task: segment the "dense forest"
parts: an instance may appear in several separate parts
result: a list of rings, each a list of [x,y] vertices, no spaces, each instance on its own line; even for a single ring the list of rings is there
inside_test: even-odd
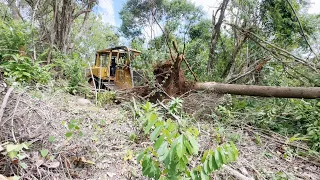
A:
[[[309,179],[320,179],[320,13],[309,13],[310,6],[314,6],[310,0],[217,0],[209,7],[198,6],[191,0],[129,0],[121,2],[101,0],[0,0],[0,180],[15,179],[275,179]],[[133,71],[139,75],[135,87],[115,90],[98,88],[102,82],[100,69],[100,79],[91,84],[93,70],[98,61],[101,69],[100,54],[96,51],[112,49],[119,54],[121,46],[139,53],[129,64],[133,87]],[[107,22],[101,14],[100,1],[112,6],[116,3],[121,4],[121,10],[117,12],[121,22]],[[269,95],[270,86],[281,93]],[[255,87],[252,95],[246,87]],[[117,72],[121,69],[118,63]]]

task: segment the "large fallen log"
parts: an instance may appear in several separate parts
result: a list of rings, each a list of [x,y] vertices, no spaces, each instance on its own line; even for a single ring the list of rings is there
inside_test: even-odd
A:
[[[194,86],[195,91],[196,90],[206,90],[211,91],[216,93],[225,94],[243,95],[252,96],[269,97],[288,98],[304,98],[309,99],[320,98],[320,87],[285,87],[267,86],[245,85],[231,84],[227,84],[212,82],[197,82]]]

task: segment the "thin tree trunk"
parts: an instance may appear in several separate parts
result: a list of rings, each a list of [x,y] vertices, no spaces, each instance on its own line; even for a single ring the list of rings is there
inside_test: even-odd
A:
[[[238,41],[236,45],[230,61],[229,61],[225,70],[222,75],[223,78],[226,77],[225,80],[226,81],[230,80],[231,77],[235,69],[236,62],[236,58],[241,49],[243,45],[247,40],[247,37],[245,36],[242,41],[241,39],[239,43]]]
[[[215,62],[216,64],[216,58],[214,52],[215,54],[216,45],[218,41],[220,35],[220,31],[221,27],[224,17],[225,11],[227,7],[229,0],[223,0],[220,7],[215,14],[213,11],[212,18],[212,34],[210,46],[208,63],[207,64],[207,70],[208,74],[214,67]],[[215,20],[218,11],[220,11],[218,22],[216,24],[216,18]]]
[[[13,1],[8,1],[8,6],[9,6],[12,13],[13,19],[16,20],[23,20],[20,13],[19,9],[16,3],[18,2],[15,0],[11,0]]]
[[[57,28],[57,25],[58,17],[57,17],[59,9],[58,11],[59,4],[58,6],[58,1],[54,1],[53,7],[53,11],[54,15],[53,19],[52,30],[51,28],[49,35],[50,33],[50,45],[47,58],[47,64],[50,64],[51,62],[53,46],[54,46],[54,42],[56,38],[56,33],[57,33],[55,29]]]
[[[290,98],[302,98],[311,99],[320,98],[320,87],[287,87],[265,86],[247,85],[229,84],[225,84],[213,82],[199,82],[195,84],[194,89],[199,90],[207,90],[222,94],[230,94],[241,95],[254,96],[267,97]]]
[[[40,0],[37,0],[37,1],[34,7],[33,8],[32,18],[31,23],[32,36],[33,50],[33,60],[35,61],[37,59],[36,54],[36,47],[34,39],[34,34],[33,30],[35,18],[36,12],[38,9],[38,5]]]

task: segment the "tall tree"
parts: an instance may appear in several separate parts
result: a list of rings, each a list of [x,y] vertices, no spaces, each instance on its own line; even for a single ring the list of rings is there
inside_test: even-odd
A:
[[[215,61],[216,61],[215,54],[215,49],[220,35],[221,27],[222,24],[224,19],[226,10],[229,2],[229,0],[223,0],[223,1],[220,5],[220,6],[216,11],[215,13],[213,10],[212,17],[212,33],[210,47],[209,55],[209,59],[207,65],[207,71],[208,73],[213,69]],[[218,15],[219,12],[219,17],[217,17]]]

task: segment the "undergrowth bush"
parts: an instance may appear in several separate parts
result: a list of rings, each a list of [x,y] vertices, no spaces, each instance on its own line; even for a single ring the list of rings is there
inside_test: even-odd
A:
[[[289,99],[263,98],[265,99],[249,97],[245,98],[239,97],[234,97],[231,104],[220,106],[217,109],[221,116],[221,119],[230,123],[240,121],[253,124],[258,127],[272,130],[286,136],[293,136],[299,133],[302,139],[306,140],[312,149],[320,152],[320,125],[319,121],[320,117],[320,102],[317,100]]]
[[[38,61],[32,62],[30,58],[24,56],[16,55],[5,55],[4,58],[6,59],[0,66],[3,69],[5,77],[10,81],[14,82],[27,83],[40,83],[45,84],[51,79],[51,75],[49,71],[50,67],[48,66],[41,66],[41,62]]]
[[[89,90],[88,86],[87,79],[85,76],[85,71],[87,67],[86,63],[83,59],[79,57],[79,54],[75,53],[74,53],[68,57],[62,55],[58,53],[55,58],[53,64],[53,66],[58,75],[60,76],[56,78],[60,78],[65,79],[69,82],[66,88],[65,87],[66,91],[72,94],[84,94],[88,95],[89,94]]]
[[[222,167],[222,165],[236,160],[238,156],[238,150],[232,142],[217,146],[215,150],[208,150],[204,152],[200,162],[196,161],[199,157],[198,153],[199,149],[199,145],[197,140],[199,133],[196,127],[184,127],[170,118],[166,120],[151,103],[148,102],[140,108],[136,108],[136,114],[145,134],[149,136],[153,144],[145,149],[138,155],[137,160],[142,166],[142,172],[144,176],[155,179],[183,179],[187,178],[190,179],[209,179],[211,173],[216,170]],[[177,110],[171,110],[179,106],[174,106],[170,111],[171,113],[178,112]],[[180,99],[170,104],[175,104],[180,103]],[[197,164],[192,166],[191,164]]]
[[[116,93],[113,91],[107,91],[103,92],[99,92],[97,95],[98,104],[101,106],[105,104],[112,103],[116,98]]]
[[[35,31],[30,29],[30,25],[26,22],[16,21],[0,21],[0,60],[1,62],[1,57],[5,54],[13,54],[17,53],[20,48],[26,48],[27,45],[30,44],[32,35]]]

